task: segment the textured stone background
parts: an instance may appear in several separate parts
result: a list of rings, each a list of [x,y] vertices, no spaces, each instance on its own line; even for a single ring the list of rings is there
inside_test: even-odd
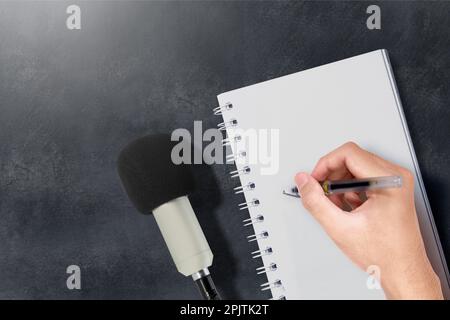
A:
[[[389,51],[423,176],[446,255],[450,259],[450,128],[450,56],[450,2],[186,2],[60,2],[0,2],[0,298],[152,298],[199,298],[191,281],[176,272],[153,218],[139,215],[131,206],[122,191],[115,169],[117,152],[130,140],[148,133],[168,132],[181,126],[192,130],[194,120],[202,120],[204,128],[214,127],[219,119],[211,114],[218,93],[384,47]],[[198,177],[202,186],[193,203],[215,255],[214,273],[217,284],[225,298],[268,298],[257,289],[265,279],[254,274],[259,262],[251,260],[249,253],[255,248],[245,242],[246,232],[241,224],[242,214],[235,209],[241,199],[230,192],[234,186],[227,175],[232,166],[216,165],[210,168],[200,167]],[[70,31],[65,28],[66,6],[78,3],[82,10],[82,31]],[[367,5],[378,3],[382,10],[382,31],[368,31],[365,25]],[[66,287],[66,266],[76,264],[82,268],[82,291],[69,291]]]

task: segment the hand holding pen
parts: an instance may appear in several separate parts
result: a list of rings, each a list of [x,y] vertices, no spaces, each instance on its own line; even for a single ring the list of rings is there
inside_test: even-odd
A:
[[[388,298],[397,299],[443,299],[439,279],[434,272],[426,254],[416,214],[414,200],[414,177],[409,170],[389,162],[373,154],[362,149],[354,143],[347,143],[320,159],[311,174],[299,173],[295,178],[300,199],[305,207],[320,224],[332,239],[353,262],[365,271],[373,267],[380,272],[374,276],[378,278]],[[285,192],[295,196],[295,190],[285,190]],[[377,188],[371,186],[374,181],[380,181]],[[381,184],[389,184],[389,188],[378,188]],[[384,177],[371,180],[366,177]],[[328,186],[320,183],[318,181],[328,182]],[[336,189],[331,187],[334,182]],[[360,181],[364,185],[357,185]]]

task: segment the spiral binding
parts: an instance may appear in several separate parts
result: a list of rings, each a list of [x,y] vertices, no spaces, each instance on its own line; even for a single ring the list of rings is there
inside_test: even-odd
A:
[[[227,129],[228,128],[237,126],[238,122],[236,119],[233,119],[227,122],[223,122],[218,124],[218,129],[221,131],[223,131]]]
[[[233,189],[235,192],[235,194],[244,193],[242,192],[254,190],[256,186],[255,183],[251,182],[244,186],[240,186]]]
[[[235,178],[245,174],[249,174],[251,172],[251,168],[248,166],[244,166],[242,169],[233,171],[230,172],[231,178]]]
[[[246,151],[240,151],[235,155],[231,154],[226,156],[226,161],[229,162],[235,162],[239,159],[241,158],[245,158],[247,155]]]
[[[236,143],[242,140],[242,137],[240,135],[236,135],[236,136],[231,139],[232,138],[226,138],[222,140],[222,146],[229,146],[234,142]]]
[[[282,281],[278,279],[272,282],[267,282],[263,284],[260,286],[262,291],[268,290],[272,288],[281,287],[282,285]]]
[[[273,249],[270,247],[266,247],[265,249],[257,250],[252,252],[251,254],[253,259],[259,258],[265,255],[269,255],[273,253]]]
[[[262,231],[261,233],[257,234],[252,234],[248,236],[247,237],[248,242],[251,242],[256,241],[260,239],[263,239],[269,237],[269,233],[266,231]]]
[[[256,267],[257,274],[261,274],[266,273],[269,271],[276,271],[277,269],[277,265],[275,263],[271,263],[268,267],[264,266],[257,268]]]
[[[260,201],[257,199],[255,198],[251,200],[252,201],[242,203],[237,206],[239,206],[239,210],[243,210],[247,209],[251,207],[255,207],[259,205],[260,205]]]
[[[253,225],[256,223],[259,223],[264,221],[264,216],[262,215],[258,215],[254,218],[250,218],[246,219],[243,220],[244,226],[248,226]]]
[[[257,215],[243,220],[243,225],[246,227],[264,223],[264,214],[259,214]],[[236,162],[247,157],[247,152],[244,150],[240,150],[226,156],[226,162]],[[268,247],[251,252],[252,259],[257,259],[265,256],[269,256],[273,254],[273,249],[269,245]],[[276,263],[272,262],[268,265],[264,265],[256,268],[256,273],[259,275],[277,271],[278,267]],[[256,188],[256,184],[254,182],[250,182],[245,185],[238,186],[233,189],[234,193],[237,194],[254,191]],[[238,126],[238,120],[234,118],[230,119],[230,120],[219,123],[217,127],[219,131],[226,131],[230,128]],[[239,169],[230,172],[231,178],[235,178],[250,174],[252,169],[247,165]],[[262,291],[270,290],[270,289],[282,287],[282,281],[279,279],[275,280],[276,281],[263,283],[260,287]],[[269,238],[269,231],[261,231],[263,232],[251,234],[247,236],[247,241],[252,242],[261,239]],[[232,137],[227,137],[222,140],[222,144],[224,147],[236,144],[242,140],[242,135],[236,135]],[[232,103],[229,102],[212,110],[215,115],[221,115],[225,112],[232,110],[234,107]],[[256,207],[260,205],[259,199],[254,198],[250,201],[238,204],[240,210],[245,210],[251,207]],[[285,295],[279,295],[281,296],[271,298],[271,300],[286,300]]]
[[[222,115],[223,111],[230,110],[234,107],[233,106],[231,103],[227,103],[223,106],[220,106],[213,109],[214,114],[217,115]]]

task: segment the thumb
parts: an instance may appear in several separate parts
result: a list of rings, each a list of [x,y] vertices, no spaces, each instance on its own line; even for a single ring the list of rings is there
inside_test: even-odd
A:
[[[346,216],[342,210],[338,207],[325,195],[324,191],[318,182],[313,177],[306,173],[298,173],[295,177],[295,179],[301,198],[303,205],[325,229],[330,231],[337,227],[342,219]]]

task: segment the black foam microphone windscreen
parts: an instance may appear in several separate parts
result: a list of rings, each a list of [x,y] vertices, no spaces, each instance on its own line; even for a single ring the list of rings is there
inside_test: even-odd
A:
[[[175,264],[179,272],[185,276],[191,276],[196,283],[205,299],[221,299],[212,280],[208,268],[212,265],[213,255],[205,236],[197,219],[187,196],[194,190],[194,178],[189,164],[174,165],[171,155],[176,142],[171,141],[170,136],[166,134],[144,136],[132,142],[121,151],[118,160],[118,172],[125,190],[134,206],[144,214],[153,213],[153,214]]]
[[[118,159],[118,171],[125,190],[133,204],[141,213],[148,214],[154,209],[167,202],[179,197],[189,195],[194,189],[194,181],[193,174],[189,165],[185,164],[175,165],[171,158],[172,149],[177,142],[171,140],[170,135],[166,134],[156,134],[142,137],[133,141],[124,148],[121,152]]]

